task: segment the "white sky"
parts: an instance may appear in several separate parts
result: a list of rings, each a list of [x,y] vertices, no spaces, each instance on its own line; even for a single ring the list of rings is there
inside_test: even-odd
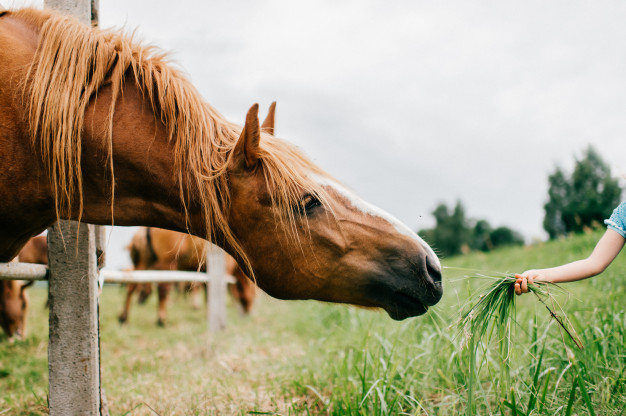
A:
[[[470,217],[486,218],[493,226],[506,225],[522,232],[528,239],[545,236],[541,225],[547,192],[547,177],[558,164],[568,169],[589,143],[594,145],[613,168],[615,174],[626,174],[626,140],[626,55],[624,51],[626,3],[615,1],[396,1],[370,0],[232,0],[226,1],[100,0],[100,26],[136,30],[136,38],[170,51],[172,58],[186,71],[205,99],[230,119],[242,124],[247,109],[256,101],[265,109],[273,100],[277,101],[277,133],[298,145],[321,166],[371,202],[394,214],[414,230],[434,225],[430,214],[439,201],[451,204],[461,198]],[[110,247],[111,267],[129,263],[120,248],[129,240],[130,230],[114,232]],[[43,2],[0,0],[6,6],[28,4],[39,5]]]

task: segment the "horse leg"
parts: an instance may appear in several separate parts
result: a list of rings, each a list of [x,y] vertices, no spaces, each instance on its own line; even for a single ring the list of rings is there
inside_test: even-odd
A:
[[[183,299],[186,295],[186,283],[184,282],[177,282],[174,287],[176,290],[178,300],[179,299],[182,297]]]
[[[151,294],[153,289],[151,283],[145,283],[140,285],[140,287],[138,299],[138,303],[140,304],[144,304],[147,300]]]
[[[199,291],[201,287],[201,284],[196,282],[192,282],[190,285],[190,291],[192,308],[195,310],[199,310],[201,308],[201,304],[200,295]]]
[[[167,317],[167,310],[166,310],[168,298],[172,287],[172,283],[160,283],[157,285],[158,291],[158,298],[159,296],[157,316],[158,315],[157,325],[161,327],[165,327],[165,321]]]
[[[23,315],[23,319],[20,331],[20,336],[22,340],[26,339],[27,333],[27,321],[28,317],[29,299],[27,292],[25,292],[26,285],[21,287],[22,293],[22,297],[23,307],[22,311]]]
[[[244,314],[249,315],[256,296],[256,289],[255,285],[243,272],[237,265],[232,273],[236,280],[235,284],[229,285],[232,297],[240,303],[241,309]]]
[[[123,310],[121,314],[119,315],[118,320],[120,324],[124,324],[127,322],[132,296],[135,291],[139,285],[135,283],[128,283],[127,286],[127,293]]]

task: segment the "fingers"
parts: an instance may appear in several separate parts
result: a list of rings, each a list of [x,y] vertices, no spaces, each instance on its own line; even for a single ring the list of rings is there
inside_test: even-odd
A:
[[[524,293],[529,293],[528,284],[532,284],[534,279],[533,277],[527,277],[523,274],[515,274],[516,280],[514,284],[514,290],[516,294],[518,296]]]

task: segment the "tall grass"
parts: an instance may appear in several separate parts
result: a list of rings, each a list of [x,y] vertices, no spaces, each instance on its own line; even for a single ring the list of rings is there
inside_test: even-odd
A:
[[[537,415],[620,415],[626,406],[626,313],[623,306],[626,289],[626,257],[621,255],[604,274],[589,280],[566,285],[567,293],[553,293],[565,311],[585,348],[581,350],[561,335],[560,328],[541,303],[529,294],[516,299],[516,312],[507,352],[481,341],[472,355],[454,327],[462,307],[482,290],[480,282],[459,279],[467,272],[445,270],[445,298],[424,316],[399,322],[392,321],[383,313],[315,302],[284,302],[262,297],[250,318],[242,317],[231,304],[226,332],[208,338],[204,311],[195,311],[182,299],[174,298],[167,327],[157,329],[154,298],[145,307],[134,306],[127,327],[120,327],[115,318],[121,308],[123,290],[106,286],[101,305],[101,342],[104,384],[112,415],[154,415],[150,408],[162,415],[282,414],[287,415],[455,415],[467,413],[470,366],[475,363],[473,402],[474,414]],[[0,414],[45,414],[47,387],[47,325],[44,288],[37,287],[32,291],[31,334],[27,340],[10,345],[0,334]],[[479,253],[442,260],[446,266],[487,270],[518,270],[555,265],[580,258],[589,253],[600,235],[591,234],[530,248],[509,248],[487,255]],[[502,356],[508,356],[507,368],[502,368]],[[502,336],[494,331],[494,340]]]
[[[495,332],[500,371],[498,380],[500,408],[502,414],[506,405],[517,413],[514,391],[511,391],[511,398],[508,402],[508,387],[511,381],[510,372],[510,347],[512,326],[515,322],[515,307],[516,295],[514,289],[514,285],[516,281],[515,275],[511,273],[496,273],[492,275],[478,274],[466,277],[470,279],[486,279],[492,281],[482,289],[476,292],[475,301],[470,298],[461,314],[458,324],[459,329],[466,341],[470,358],[470,368],[468,376],[468,396],[467,415],[474,415],[476,411],[474,396],[474,384],[477,380],[476,373],[476,359],[478,347],[489,348],[492,336]],[[537,282],[528,286],[529,293],[533,295],[542,303],[553,318],[579,349],[583,347],[561,308],[560,315],[548,306],[547,301],[554,305],[558,304],[548,287],[558,288],[558,286],[547,282]],[[536,399],[536,386],[538,373],[543,355],[543,349],[537,366],[530,398],[528,409],[533,409]],[[536,338],[534,348],[536,353]],[[534,332],[536,337],[536,327]]]

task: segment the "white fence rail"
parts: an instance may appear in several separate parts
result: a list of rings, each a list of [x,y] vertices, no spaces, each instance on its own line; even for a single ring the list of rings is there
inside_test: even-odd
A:
[[[196,272],[182,271],[159,271],[153,270],[127,271],[109,270],[105,269],[101,271],[101,275],[105,283],[165,283],[188,282],[211,283],[212,278],[209,274]],[[235,283],[235,277],[221,273],[226,283]]]
[[[117,283],[121,284],[136,283],[168,283],[187,282],[210,283],[216,276],[205,273],[186,271],[164,271],[154,270],[124,271],[105,269],[100,271],[100,279],[107,283]],[[0,280],[48,281],[49,271],[48,266],[37,264],[14,262],[9,263],[0,263]],[[222,273],[221,279],[227,284],[232,284],[236,283],[235,278],[231,275]]]
[[[48,280],[48,267],[44,265],[27,263],[10,262],[12,263],[0,263],[0,280],[15,280],[38,281]]]

